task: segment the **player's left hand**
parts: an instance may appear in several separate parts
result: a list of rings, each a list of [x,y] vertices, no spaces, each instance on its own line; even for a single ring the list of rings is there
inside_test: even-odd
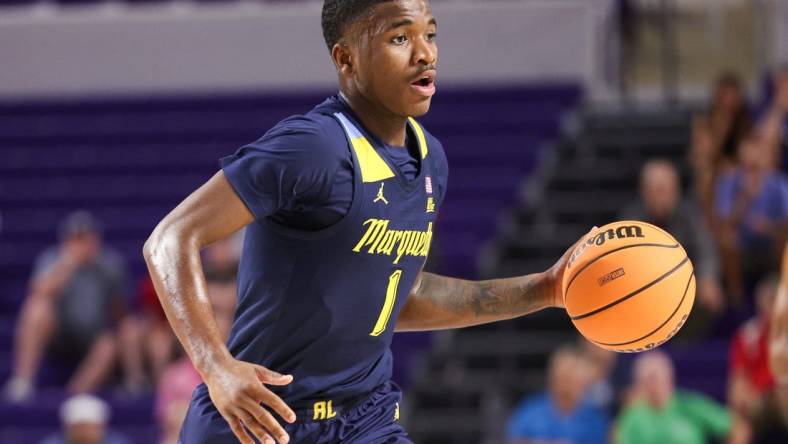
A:
[[[563,280],[563,274],[570,257],[580,243],[585,241],[593,237],[598,229],[595,225],[589,232],[584,235],[568,249],[566,251],[562,256],[547,272],[549,280],[549,284],[552,289],[553,298],[553,302],[552,306],[560,308],[565,308],[562,284]]]

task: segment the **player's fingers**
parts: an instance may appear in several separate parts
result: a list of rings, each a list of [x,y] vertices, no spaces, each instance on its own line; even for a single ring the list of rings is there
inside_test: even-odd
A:
[[[229,419],[227,421],[233,434],[239,439],[240,443],[245,444],[254,444],[254,442],[248,435],[244,429],[242,421],[239,419]]]
[[[290,384],[293,380],[293,375],[283,375],[281,374],[261,366],[255,366],[257,375],[259,380],[265,384],[276,385],[280,386]]]
[[[275,444],[275,442],[271,436],[261,423],[251,414],[245,410],[237,414],[244,427],[259,440],[262,444]]]
[[[598,230],[598,226],[593,226],[587,233],[582,236],[566,251],[562,257],[562,259],[566,258],[567,259],[583,244],[591,245],[594,241],[596,233]]]
[[[256,402],[264,404],[272,409],[287,422],[291,423],[295,421],[296,416],[292,409],[278,396],[270,390],[264,387],[262,387],[253,394],[251,396]]]
[[[587,243],[589,244],[593,242],[595,232],[598,230],[598,226],[594,226],[584,235],[578,240],[569,248],[564,252],[559,263],[562,263],[568,259],[582,243]]]
[[[248,398],[240,407],[244,408],[253,419],[258,427],[262,428],[276,438],[279,443],[283,444],[289,442],[289,436],[282,426],[278,422],[269,412],[254,400],[252,398]]]
[[[587,234],[586,232],[587,239],[586,241],[588,242],[592,240],[596,231],[598,231],[598,227],[597,226],[593,226],[588,232]]]

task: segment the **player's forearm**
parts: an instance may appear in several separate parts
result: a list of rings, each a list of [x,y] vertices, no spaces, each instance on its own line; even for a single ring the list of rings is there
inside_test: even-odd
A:
[[[398,318],[396,327],[396,331],[409,331],[432,330],[465,327],[519,317],[542,309],[555,306],[553,281],[548,273],[539,273],[514,278],[479,281],[471,281],[446,277],[428,273],[422,273],[420,278]]]
[[[199,247],[195,241],[177,232],[171,232],[160,225],[147,241],[144,248],[144,254],[153,283],[162,306],[169,322],[195,367],[205,379],[223,362],[232,358],[223,340],[215,320],[211,303],[208,294],[199,254]]]

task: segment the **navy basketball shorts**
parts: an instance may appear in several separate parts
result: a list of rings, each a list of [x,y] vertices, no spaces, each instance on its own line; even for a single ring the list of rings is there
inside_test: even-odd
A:
[[[292,424],[284,424],[285,429],[289,435],[291,444],[413,444],[405,430],[399,423],[401,392],[395,383],[387,382],[365,397],[342,406],[324,402],[317,402],[312,408],[295,409],[297,420]],[[209,418],[196,414],[191,406],[184,423],[178,444],[237,444],[238,441],[220,415],[216,414]]]

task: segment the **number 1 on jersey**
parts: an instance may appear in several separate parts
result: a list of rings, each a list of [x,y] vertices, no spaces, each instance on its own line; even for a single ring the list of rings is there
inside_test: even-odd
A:
[[[396,300],[397,291],[401,276],[403,270],[397,270],[391,275],[390,275],[383,307],[376,323],[370,335],[371,336],[378,336],[385,331],[388,322]]]

